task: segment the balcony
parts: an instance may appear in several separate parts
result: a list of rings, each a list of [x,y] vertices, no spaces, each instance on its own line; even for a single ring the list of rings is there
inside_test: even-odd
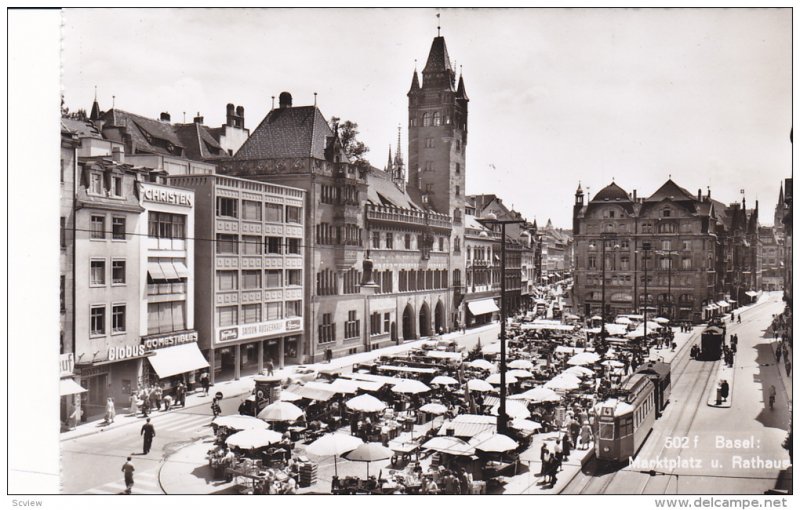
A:
[[[367,205],[367,220],[379,223],[399,223],[418,226],[429,226],[434,229],[444,230],[448,231],[452,229],[452,223],[451,218],[447,215],[426,211],[420,211],[396,208],[391,206]]]

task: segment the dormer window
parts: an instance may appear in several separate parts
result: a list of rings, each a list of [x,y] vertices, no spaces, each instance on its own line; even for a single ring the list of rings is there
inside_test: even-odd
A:
[[[175,151],[175,147],[171,142],[167,142],[166,147],[167,151],[171,153],[174,153]]]
[[[89,192],[92,194],[99,195],[103,195],[103,182],[102,175],[98,172],[90,172]]]
[[[662,217],[670,217],[671,215],[671,210],[669,209],[665,209],[663,210],[662,211]]]

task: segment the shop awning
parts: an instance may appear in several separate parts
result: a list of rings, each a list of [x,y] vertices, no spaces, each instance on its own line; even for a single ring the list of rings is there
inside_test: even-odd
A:
[[[486,299],[479,300],[468,302],[467,304],[470,311],[474,316],[490,313],[498,312],[499,310],[495,303],[493,299],[488,298]]]
[[[178,274],[172,262],[167,262],[163,261],[159,263],[163,273],[164,273],[166,279],[171,280],[175,280],[179,279]]]
[[[71,378],[65,378],[60,380],[60,396],[64,396],[76,394],[88,391],[82,387]]]
[[[745,294],[750,297],[755,297],[759,294],[757,292],[753,291],[747,291]]]
[[[190,273],[188,268],[183,261],[174,261],[173,265],[177,273],[179,278],[190,278]]]
[[[161,379],[171,376],[209,367],[208,363],[198,348],[196,343],[188,343],[155,350],[155,354],[148,358],[153,368]]]
[[[151,279],[156,280],[165,280],[166,276],[162,270],[160,264],[157,262],[148,262],[148,272]]]

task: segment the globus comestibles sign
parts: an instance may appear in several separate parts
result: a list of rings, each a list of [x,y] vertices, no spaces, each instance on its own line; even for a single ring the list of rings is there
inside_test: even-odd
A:
[[[118,361],[133,358],[143,357],[151,351],[161,348],[187,343],[196,342],[199,334],[195,331],[186,331],[178,333],[172,333],[164,335],[150,336],[142,338],[141,344],[112,347],[108,348],[108,361]]]
[[[250,324],[246,324],[227,327],[217,328],[217,342],[221,343],[254,338],[263,336],[302,331],[303,328],[301,316],[295,318],[283,319]]]

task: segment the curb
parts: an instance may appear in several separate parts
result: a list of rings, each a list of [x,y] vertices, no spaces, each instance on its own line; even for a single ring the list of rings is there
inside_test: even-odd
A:
[[[730,408],[732,405],[734,384],[736,371],[734,366],[729,368],[721,361],[720,365],[717,369],[716,378],[717,381],[723,378],[729,382],[729,393],[727,399],[720,404],[716,404],[716,384],[712,386],[707,403],[708,407],[723,408]]]
[[[572,482],[576,478],[579,473],[581,473],[586,464],[595,459],[596,455],[596,450],[594,444],[592,446],[591,452],[583,457],[580,464],[580,468],[573,473],[566,481],[564,485],[556,494],[561,494]]]

